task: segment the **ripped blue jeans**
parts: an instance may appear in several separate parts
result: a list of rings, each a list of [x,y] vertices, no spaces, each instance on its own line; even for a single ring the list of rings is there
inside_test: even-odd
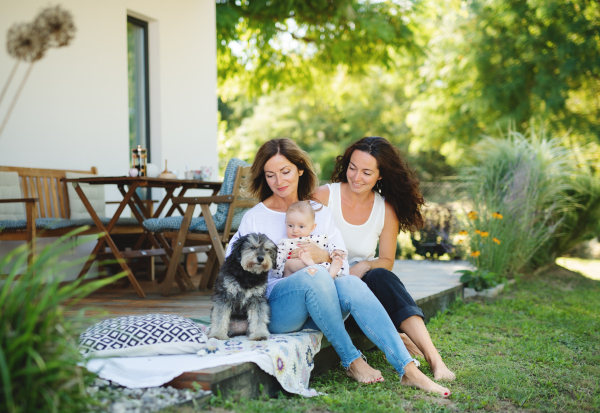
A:
[[[386,355],[387,359],[402,377],[405,366],[413,360],[408,352],[387,312],[368,287],[360,278],[351,275],[333,279],[324,267],[318,265],[305,268],[278,282],[273,288],[268,298],[271,309],[270,332],[276,334],[293,332],[308,328],[322,331],[340,357],[343,366],[347,369],[352,362],[361,356],[345,330],[344,319],[348,314],[352,315],[363,332]]]

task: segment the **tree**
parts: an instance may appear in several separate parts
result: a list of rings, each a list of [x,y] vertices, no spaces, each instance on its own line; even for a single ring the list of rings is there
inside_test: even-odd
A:
[[[312,84],[316,70],[334,73],[341,64],[350,73],[363,73],[371,65],[394,66],[394,55],[400,52],[418,53],[412,21],[415,11],[414,4],[408,1],[395,1],[375,2],[356,0],[219,0],[217,4],[217,42],[219,82],[222,88],[229,80],[242,87],[248,92],[257,95],[270,90],[281,89],[291,85]]]
[[[600,136],[600,7],[597,1],[581,0],[474,0],[470,2],[449,2],[450,10],[440,8],[437,22],[439,29],[429,42],[430,56],[422,69],[424,79],[422,90],[415,99],[408,123],[424,145],[441,145],[450,142],[472,144],[495,127],[505,128],[512,120],[523,129],[533,116],[542,119],[559,133],[571,130],[571,134],[584,140]]]

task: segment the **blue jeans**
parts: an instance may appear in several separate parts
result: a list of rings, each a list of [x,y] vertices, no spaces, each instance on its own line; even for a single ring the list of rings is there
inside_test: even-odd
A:
[[[298,331],[307,328],[320,330],[330,342],[340,357],[343,366],[347,369],[353,361],[361,356],[345,329],[343,320],[348,314],[352,315],[363,332],[386,355],[387,359],[402,377],[406,365],[413,360],[399,336],[393,323],[384,308],[367,286],[360,278],[349,275],[334,280],[324,267],[317,265],[303,269],[280,281],[275,285],[268,299],[271,308],[270,333],[281,334]]]

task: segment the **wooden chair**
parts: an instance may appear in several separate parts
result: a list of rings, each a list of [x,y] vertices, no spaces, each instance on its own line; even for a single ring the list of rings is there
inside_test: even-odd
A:
[[[175,239],[171,261],[164,282],[161,293],[165,296],[169,294],[175,275],[177,264],[179,261],[187,239],[198,243],[211,245],[206,265],[199,283],[199,289],[209,289],[213,288],[217,273],[225,258],[225,247],[237,229],[242,216],[246,209],[255,206],[258,201],[242,198],[240,194],[244,178],[249,174],[250,166],[243,162],[234,158],[228,165],[222,189],[219,195],[207,197],[178,197],[171,199],[174,205],[187,205],[179,230],[165,230],[163,235],[167,238]],[[210,211],[211,204],[219,204],[217,213],[213,216]],[[201,211],[201,217],[193,218],[194,210],[199,204]],[[230,194],[226,194],[228,187],[227,182],[230,178],[233,181]],[[192,230],[190,232],[190,225],[196,220]],[[218,214],[219,223],[215,223],[215,218]],[[145,223],[144,226],[149,229],[153,228]],[[223,221],[224,213],[227,213]],[[195,229],[201,226],[201,230]]]
[[[0,228],[0,240],[26,241],[29,246],[29,255],[30,263],[35,253],[36,237],[60,237],[72,231],[74,227],[84,225],[85,220],[71,220],[71,213],[67,183],[61,181],[62,178],[66,178],[68,172],[97,175],[97,168],[93,167],[87,171],[82,171],[0,166],[0,172],[14,172],[18,173],[22,198],[0,199],[0,204],[25,203],[26,211],[24,220],[2,221],[4,228]],[[118,227],[118,232],[122,234],[142,234],[143,228],[139,225],[127,225]],[[80,235],[97,233],[98,229],[93,227]],[[90,218],[89,224],[94,225]]]

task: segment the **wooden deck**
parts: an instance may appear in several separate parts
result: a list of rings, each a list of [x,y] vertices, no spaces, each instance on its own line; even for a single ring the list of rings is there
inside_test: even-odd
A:
[[[114,317],[155,313],[173,314],[191,318],[209,317],[212,306],[211,301],[212,291],[201,291],[181,292],[175,283],[170,296],[164,297],[160,294],[161,284],[149,281],[138,281],[146,294],[146,299],[139,298],[132,286],[122,288],[122,282],[108,286],[91,294],[69,309],[68,314],[85,309],[86,315],[97,315],[102,319]],[[419,305],[428,302],[432,297],[461,285],[459,281],[460,276],[452,273],[457,270],[468,268],[468,263],[461,261],[434,262],[428,261],[405,261],[397,260],[392,271],[398,275],[408,290]],[[199,275],[191,279],[196,287],[199,281]],[[436,308],[432,316],[441,308]]]
[[[140,281],[140,285],[146,293],[146,299],[139,298],[132,286],[124,288],[119,284],[111,285],[95,292],[82,300],[68,310],[67,315],[84,310],[86,315],[98,317],[94,320],[131,315],[141,315],[155,313],[172,314],[195,319],[209,317],[212,306],[211,299],[212,291],[201,291],[181,292],[175,284],[169,297],[163,297],[160,293],[161,285],[150,281]],[[454,271],[469,267],[467,262],[396,261],[393,270],[400,278],[417,303],[423,310],[427,320],[434,316],[437,312],[446,308],[458,297],[462,297],[463,287]],[[227,366],[186,373],[166,384],[175,387],[189,387],[192,382],[200,383],[203,388],[215,392],[220,391],[225,397],[229,394],[250,398],[259,396],[263,390],[273,397],[282,389],[274,377],[263,372],[253,363],[243,363],[238,365]],[[315,368],[312,374],[318,374],[339,363],[339,358],[327,340],[323,339],[322,350],[315,355]],[[355,326],[347,326],[357,348],[364,351],[374,346]],[[198,286],[199,276],[192,278],[194,285]]]

